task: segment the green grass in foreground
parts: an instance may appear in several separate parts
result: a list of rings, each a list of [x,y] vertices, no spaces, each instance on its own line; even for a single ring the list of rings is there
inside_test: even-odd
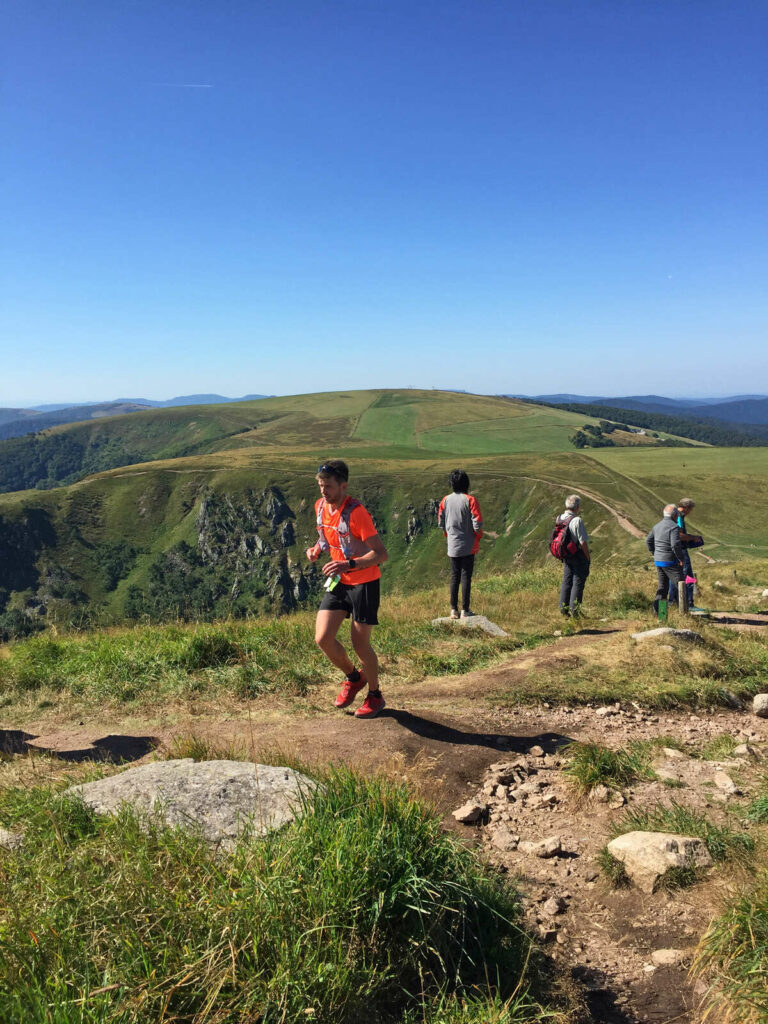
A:
[[[262,840],[242,839],[231,858],[215,854],[194,834],[155,828],[143,831],[130,813],[103,819],[48,789],[0,792],[0,818],[6,826],[24,822],[27,837],[21,852],[0,854],[0,1019],[11,1024],[153,1024],[157,1021],[282,1024],[310,1020],[332,1024],[405,1020],[452,1024],[497,1020],[514,1024],[552,1019],[528,992],[534,973],[515,892],[480,866],[474,855],[442,830],[439,818],[402,787],[340,770],[328,773],[296,823]]]
[[[709,977],[713,982],[708,998],[713,1012],[710,1019],[726,1020],[741,1024],[764,1024],[768,1019],[768,871],[763,871],[751,886],[738,893],[730,901],[725,911],[712,922],[700,945],[694,968],[697,974]]]
[[[768,872],[764,868],[730,897],[722,913],[715,918],[701,941],[694,966],[695,973],[713,981],[709,994],[711,1019],[724,1019],[742,1024],[764,1024],[768,1019]],[[763,776],[757,797],[751,804],[747,820],[757,825],[768,825],[768,776]]]

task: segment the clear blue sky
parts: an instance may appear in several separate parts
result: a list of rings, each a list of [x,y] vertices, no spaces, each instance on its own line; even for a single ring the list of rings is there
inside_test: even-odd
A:
[[[242,0],[6,0],[0,20],[2,57],[0,136],[2,147],[0,286],[1,405],[214,391],[229,395],[405,385],[457,387],[483,392],[706,395],[766,391],[768,250],[768,2],[756,0]]]

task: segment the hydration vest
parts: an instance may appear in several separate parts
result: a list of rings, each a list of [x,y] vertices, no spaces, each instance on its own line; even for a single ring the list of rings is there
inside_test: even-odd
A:
[[[350,520],[352,512],[357,508],[361,506],[361,502],[353,498],[348,498],[343,506],[337,527],[331,528],[336,530],[338,539],[338,548],[340,548],[345,558],[358,558],[368,553],[370,549],[363,541],[353,535],[350,528]],[[323,523],[323,515],[326,505],[325,500],[321,498],[317,508],[317,525],[320,547],[323,552],[329,551],[330,544],[325,535],[325,527]]]

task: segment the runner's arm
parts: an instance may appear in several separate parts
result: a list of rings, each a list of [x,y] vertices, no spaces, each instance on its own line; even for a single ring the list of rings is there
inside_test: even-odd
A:
[[[365,554],[355,558],[355,569],[366,569],[386,562],[388,558],[388,553],[385,546],[378,534],[374,534],[363,541],[370,549]],[[329,576],[349,571],[349,565],[347,560],[332,560],[322,567],[324,575]]]

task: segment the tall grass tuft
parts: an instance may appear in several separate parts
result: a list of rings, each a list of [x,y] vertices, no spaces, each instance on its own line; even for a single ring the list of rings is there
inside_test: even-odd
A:
[[[24,818],[27,830],[24,849],[0,860],[0,1020],[39,1024],[153,1024],[161,1019],[186,1024],[239,1024],[247,1020],[273,1024],[312,1020],[332,1024],[400,1021],[405,1013],[445,1005],[445,1022],[482,1020],[460,1009],[462,993],[523,1007],[536,1005],[527,994],[526,969],[531,946],[520,926],[518,897],[441,828],[440,819],[400,785],[330,769],[295,824],[262,840],[244,839],[228,859],[215,854],[193,833],[141,826],[130,812],[105,820],[47,790],[2,795],[0,813],[5,822]],[[515,1021],[547,1019],[535,1008],[508,1018]]]
[[[697,837],[704,841],[714,861],[734,860],[747,862],[755,848],[754,838],[742,831],[738,831],[728,826],[716,826],[706,815],[673,801],[669,806],[659,803],[647,808],[631,808],[619,819],[612,823],[610,831],[611,838],[633,831],[672,832]]]
[[[630,785],[640,779],[651,779],[655,777],[649,765],[649,756],[645,750],[629,748],[612,749],[596,743],[572,743],[565,752],[568,762],[564,773],[581,794],[587,794],[600,784],[619,788]]]

